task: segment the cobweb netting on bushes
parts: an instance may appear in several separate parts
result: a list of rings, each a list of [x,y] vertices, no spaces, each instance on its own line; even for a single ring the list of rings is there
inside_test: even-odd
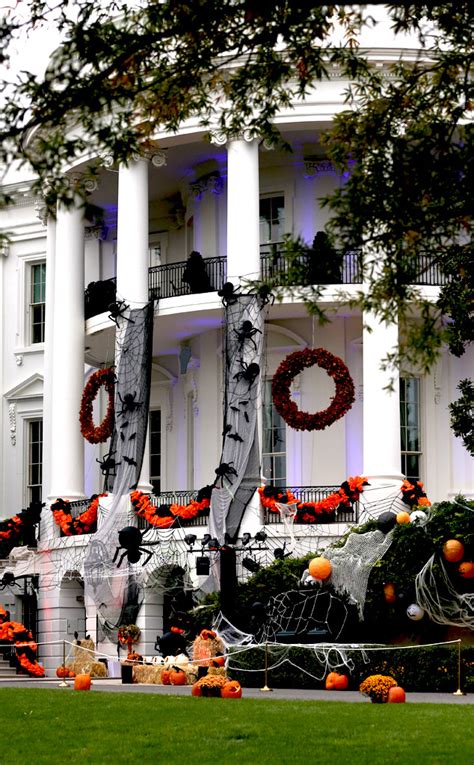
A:
[[[384,534],[379,530],[367,532],[363,534],[351,533],[347,538],[343,547],[337,548],[327,548],[323,555],[330,560],[332,565],[331,582],[336,591],[348,594],[352,600],[357,606],[360,620],[362,620],[369,577],[374,564],[383,557],[392,543],[393,533]]]
[[[114,493],[112,501],[97,531],[90,540],[84,563],[84,575],[86,595],[93,600],[97,608],[100,624],[105,634],[112,635],[123,621],[134,621],[143,597],[143,589],[135,575],[136,567],[128,564],[126,556],[119,569],[113,560],[118,544],[118,531],[129,525],[129,492],[136,487],[141,472],[147,429],[150,390],[153,319],[153,303],[149,303],[142,308],[122,311],[124,315],[117,317],[115,368],[116,375],[115,394],[115,424],[109,454],[114,461],[106,477],[106,488]]]
[[[417,604],[424,610],[432,621],[438,624],[474,629],[474,593],[459,593],[454,589],[443,561],[439,556],[433,555],[426,563],[415,579],[416,599]]]
[[[237,535],[244,512],[260,481],[260,463],[257,433],[257,415],[264,336],[264,325],[266,310],[259,295],[238,295],[235,302],[226,305],[225,342],[225,383],[223,443],[220,464],[230,466],[230,471],[219,479],[211,497],[209,528],[211,535],[222,543],[226,531],[232,538]],[[243,328],[249,329],[244,333]]]

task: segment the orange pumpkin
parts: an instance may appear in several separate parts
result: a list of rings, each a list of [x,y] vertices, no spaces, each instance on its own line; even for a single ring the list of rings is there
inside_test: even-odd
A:
[[[385,601],[388,603],[394,603],[396,600],[395,586],[391,583],[386,583],[384,586],[384,593]]]
[[[238,681],[230,681],[225,683],[221,690],[221,698],[241,698],[242,694],[242,689]]]
[[[325,688],[328,690],[334,690],[336,687],[336,680],[338,676],[338,673],[332,672],[327,675],[325,683]]]
[[[75,678],[76,674],[74,671],[70,670],[69,673],[69,678]]]
[[[175,686],[181,685],[185,685],[187,682],[187,678],[185,672],[180,669],[173,667],[169,673],[169,679],[171,684]]]
[[[90,690],[91,686],[91,678],[89,674],[79,674],[75,676],[74,685],[74,690]]]
[[[217,667],[221,667],[225,665],[225,656],[215,656],[212,661],[212,665]]]
[[[458,571],[460,576],[466,579],[470,579],[474,578],[474,562],[465,561],[459,564]]]
[[[309,573],[314,579],[321,580],[325,580],[329,578],[331,574],[332,568],[331,562],[327,559],[323,557],[316,557],[310,561],[309,566]]]
[[[170,675],[170,670],[163,670],[161,674],[161,681],[163,685],[169,685],[171,684]]]
[[[395,687],[390,688],[388,692],[388,703],[404,703],[406,700],[406,696],[405,692],[402,687],[397,686],[393,686]]]
[[[196,697],[200,697],[202,696],[202,692],[201,687],[197,682],[193,684],[192,689],[192,696]]]
[[[452,539],[445,542],[443,546],[443,555],[446,561],[451,562],[459,562],[463,558],[464,552],[464,546],[460,540]]]
[[[335,690],[346,690],[348,687],[349,683],[349,679],[347,675],[336,673],[335,686],[334,685]]]
[[[405,511],[400,511],[396,516],[396,521],[399,525],[400,524],[410,523],[410,515],[409,513]]]
[[[66,678],[70,676],[68,667],[61,665],[56,669],[56,674],[58,678]]]

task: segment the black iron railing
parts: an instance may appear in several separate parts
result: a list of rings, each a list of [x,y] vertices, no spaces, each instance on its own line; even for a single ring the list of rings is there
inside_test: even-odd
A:
[[[82,500],[70,501],[68,508],[70,510],[71,516],[73,519],[78,517],[80,515],[89,507],[91,500],[87,498]],[[67,536],[61,529],[60,533],[60,537],[68,537]]]
[[[187,282],[183,280],[188,261],[158,266],[149,269],[149,295],[150,299],[166,298],[190,294],[194,294]],[[226,257],[204,258],[205,267],[207,276],[206,283],[199,292],[204,293],[209,292],[214,292],[221,289],[226,279]],[[194,293],[199,291],[195,289]]]
[[[261,276],[264,281],[281,279],[287,286],[307,286],[313,284],[358,284],[362,282],[361,256],[360,251],[334,252],[334,257],[324,262],[320,262],[303,254],[289,259],[283,255],[283,242],[261,245],[260,249],[261,269]]]
[[[338,490],[341,486],[300,486],[298,487],[278,487],[283,492],[290,491],[297,498],[299,502],[319,502]],[[343,523],[358,523],[359,511],[358,503],[355,503],[352,510],[335,511],[334,513],[326,515],[322,513],[318,518],[318,523],[324,524]],[[282,523],[280,513],[273,512],[265,508],[263,513],[264,517],[264,523],[269,524]]]
[[[154,506],[159,506],[163,504],[169,505],[173,504],[186,505],[190,503],[196,496],[196,491],[174,491],[170,492],[163,492],[156,496],[152,495],[149,499]],[[174,525],[183,527],[196,526],[202,527],[207,526],[209,513],[204,512],[195,518],[187,519],[177,518]],[[155,528],[144,519],[139,517],[138,520],[138,528],[143,531],[153,528]]]

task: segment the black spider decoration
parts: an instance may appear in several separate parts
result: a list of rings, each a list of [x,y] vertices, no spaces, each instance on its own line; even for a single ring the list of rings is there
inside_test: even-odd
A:
[[[235,329],[232,331],[236,334],[239,345],[240,350],[247,339],[250,341],[254,347],[255,350],[257,350],[257,346],[255,342],[254,337],[257,333],[262,334],[260,329],[254,328],[252,322],[248,320],[244,320],[241,325],[239,329]]]
[[[118,326],[118,318],[120,317],[125,319],[131,323],[135,323],[134,320],[124,315],[126,310],[128,310],[130,306],[125,303],[125,301],[117,301],[109,304],[108,307],[109,314],[108,317],[110,319]]]
[[[259,288],[257,293],[261,301],[262,308],[263,307],[268,304],[274,305],[275,300],[275,295],[271,292],[271,288],[266,284],[262,284]]]
[[[120,567],[126,555],[129,564],[134,564],[139,562],[144,552],[148,556],[142,565],[146,565],[154,553],[142,545],[142,533],[137,527],[128,526],[118,531],[118,538],[119,544],[117,547],[113,560],[114,564],[121,550],[124,550],[116,566]],[[154,544],[158,544],[159,542],[153,543],[146,543],[147,545]]]
[[[132,413],[137,410],[142,406],[142,402],[137,402],[136,399],[137,393],[135,390],[134,393],[129,393],[125,394],[123,399],[119,391],[118,395],[122,406],[122,408],[119,414],[122,415],[126,414],[127,412]]]
[[[235,291],[234,285],[230,282],[225,282],[222,288],[218,291],[218,295],[222,298],[222,302],[225,307],[228,307],[235,304],[240,296],[238,292]]]
[[[221,487],[223,487],[224,476],[225,476],[231,485],[232,483],[230,476],[233,475],[237,476],[237,472],[233,466],[233,462],[228,463],[221,463],[215,471],[216,475],[214,486],[216,486],[220,478],[221,481]]]
[[[115,476],[115,468],[121,463],[115,461],[114,456],[116,453],[116,451],[112,451],[106,454],[105,454],[102,460],[96,459],[100,466],[101,471],[103,475],[108,476],[110,472]]]
[[[11,588],[14,586],[16,586],[20,588],[20,584],[16,580],[14,573],[7,570],[3,575],[0,581],[0,589]]]
[[[260,366],[255,362],[248,364],[242,359],[239,359],[239,364],[241,365],[242,369],[234,375],[234,379],[238,381],[243,380],[249,383],[248,388],[249,391],[251,387],[260,373]]]

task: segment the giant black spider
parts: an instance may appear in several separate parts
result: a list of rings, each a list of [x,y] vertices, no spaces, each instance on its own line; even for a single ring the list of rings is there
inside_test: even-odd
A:
[[[122,405],[122,408],[119,414],[123,415],[128,412],[132,413],[137,410],[142,406],[142,402],[135,401],[137,394],[135,390],[134,393],[129,393],[125,394],[123,399],[119,391],[118,394],[119,398]]]
[[[242,369],[234,375],[234,379],[238,381],[243,380],[249,383],[248,388],[249,391],[251,387],[260,373],[260,366],[255,362],[248,364],[242,359],[239,359],[239,364],[241,365]]]
[[[218,295],[222,298],[222,302],[225,307],[228,307],[235,304],[240,296],[238,292],[235,291],[234,285],[230,282],[225,282],[221,289],[218,291]]]
[[[270,303],[273,305],[275,301],[275,295],[271,292],[271,288],[266,284],[262,284],[259,288],[257,293],[261,301],[262,307]]]
[[[134,320],[129,317],[125,316],[125,311],[129,309],[130,306],[125,303],[125,301],[117,301],[109,304],[108,307],[109,314],[108,317],[110,319],[118,326],[118,321],[119,317],[123,318],[131,323],[135,323]]]
[[[257,346],[253,338],[257,333],[261,334],[261,330],[254,328],[252,322],[248,320],[244,320],[241,325],[239,329],[235,329],[232,331],[236,334],[239,345],[239,349],[241,349],[246,340],[249,340],[253,345],[256,351],[257,350]]]
[[[221,463],[215,471],[216,475],[214,486],[216,486],[220,477],[221,480],[221,487],[223,487],[223,482],[225,476],[231,485],[232,483],[229,476],[233,475],[237,476],[237,472],[233,466],[233,462],[228,463]]]
[[[121,463],[115,461],[114,458],[116,451],[112,451],[106,454],[105,454],[102,460],[96,459],[100,466],[101,471],[103,475],[108,476],[110,472],[115,476],[115,468]]]
[[[114,564],[121,550],[124,550],[116,567],[120,567],[126,555],[129,564],[134,564],[139,562],[143,553],[148,556],[142,565],[146,565],[154,553],[141,545],[142,541],[142,533],[137,527],[128,526],[118,531],[118,538],[119,544],[117,547],[113,560]],[[145,543],[147,546],[152,545],[159,544],[159,541]]]
[[[10,571],[5,571],[0,581],[0,589],[11,588],[14,586],[20,587],[20,584],[16,580],[14,573]]]

